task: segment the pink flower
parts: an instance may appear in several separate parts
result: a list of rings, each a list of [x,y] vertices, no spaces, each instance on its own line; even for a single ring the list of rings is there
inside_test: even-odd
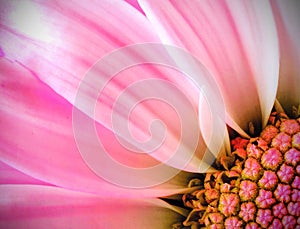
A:
[[[275,199],[273,198],[272,193],[271,191],[267,191],[262,189],[262,190],[259,191],[259,194],[255,201],[257,206],[261,208],[269,208],[274,202],[275,204]]]
[[[273,207],[273,214],[277,217],[281,219],[283,216],[287,215],[287,210],[284,204],[282,202],[274,206]]]
[[[277,149],[273,148],[272,148],[263,154],[263,155],[261,159],[261,162],[263,166],[267,169],[269,169],[276,170],[282,161],[282,156],[280,152]]]
[[[266,189],[270,189],[274,188],[277,183],[278,183],[278,179],[275,173],[276,172],[270,171],[265,171],[262,178],[260,179],[258,183],[260,187],[264,187]]]
[[[239,199],[238,195],[234,194],[221,194],[218,209],[219,207],[220,212],[222,212],[225,216],[229,216],[234,215],[239,211]]]
[[[300,152],[294,148],[290,149],[290,150],[286,152],[285,157],[286,162],[293,165],[294,166],[298,165],[297,164],[300,160]]]
[[[242,172],[242,176],[246,178],[246,179],[250,179],[254,181],[258,180],[260,177],[262,169],[260,164],[256,159],[252,158],[248,158],[245,163],[245,167],[243,171]]]
[[[289,183],[294,176],[294,170],[292,166],[288,166],[284,164],[280,167],[280,169],[277,173],[277,174],[279,178],[282,182]]]
[[[270,210],[269,209],[265,210],[260,210],[262,209],[258,210],[257,215],[256,222],[262,226],[263,228],[267,228],[268,224],[272,221],[273,218]]]
[[[284,216],[282,220],[282,224],[285,225],[285,228],[290,229],[295,228],[296,222],[295,218],[292,216],[291,216],[287,215],[289,216]]]
[[[287,134],[283,133],[279,133],[272,141],[271,145],[279,150],[284,153],[285,152],[291,147],[291,137]]]
[[[163,66],[142,65],[120,71],[106,86],[99,96],[92,116],[76,103],[78,88],[88,70],[100,59],[109,53],[129,45],[151,42],[174,45],[186,50],[196,57],[205,67],[202,77],[215,80],[226,108],[226,123],[243,137],[257,135],[267,122],[275,101],[278,110],[282,106],[289,115],[297,111],[299,92],[299,18],[296,1],[289,4],[279,1],[250,2],[221,1],[216,4],[192,1],[188,4],[181,1],[129,1],[135,8],[122,1],[117,2],[106,0],[85,2],[77,0],[71,1],[38,1],[6,1],[1,3],[0,20],[1,29],[0,44],[0,80],[0,123],[1,127],[0,140],[0,227],[29,228],[39,228],[47,226],[54,228],[167,228],[188,214],[185,209],[173,206],[159,198],[185,192],[185,182],[196,174],[210,169],[211,162],[205,154],[207,148],[213,153],[212,158],[231,152],[228,135],[217,135],[211,141],[212,129],[211,124],[215,114],[210,115],[206,100],[188,78],[180,72]],[[115,131],[111,113],[120,95],[134,83],[155,79],[181,89],[197,117],[196,121],[185,119],[188,124],[189,138],[181,139],[181,124],[176,112],[161,101],[143,101],[141,105],[132,108],[127,118],[126,105],[145,94],[150,93],[165,95],[182,105],[181,97],[169,88],[153,87],[127,94],[125,102],[116,107],[116,119],[120,125],[127,121],[131,134],[123,135]],[[103,147],[114,160],[127,166],[142,169],[166,164],[171,171],[178,171],[177,175],[167,182],[156,182],[164,173],[145,176],[138,180],[105,164],[97,165],[97,157],[88,158],[89,164],[84,161],[78,144],[83,144],[88,151],[97,151],[98,146],[93,139],[85,137],[88,133],[84,131],[85,122],[81,124],[80,138],[74,138],[72,114],[74,110],[95,124],[95,128]],[[293,146],[299,150],[299,134],[291,137],[295,127],[283,126],[287,134],[278,136],[271,144],[283,153]],[[159,118],[168,130],[162,144],[149,153],[145,144],[149,139],[159,141],[159,134],[152,134],[150,124]],[[106,177],[100,177],[89,167],[94,161],[99,170],[125,184],[155,182],[157,186],[135,189],[120,186]],[[259,167],[255,166],[255,159],[249,160],[243,174],[256,182],[261,176]],[[238,195],[221,194],[222,201],[233,201],[230,209],[219,208],[228,215],[237,214]],[[258,224],[267,226],[271,220],[267,209],[258,211]],[[82,97],[84,106],[93,98],[92,92],[99,85],[89,84]],[[282,167],[277,176],[288,183],[291,172]],[[116,60],[119,64],[138,57],[134,52]],[[227,221],[236,229],[241,226],[236,216]],[[265,192],[256,197],[265,203],[270,199]],[[170,54],[167,59],[180,64],[185,62]],[[182,144],[179,158],[172,160],[177,147]],[[200,139],[195,147],[189,144],[192,138]],[[293,188],[299,188],[299,176],[292,183]],[[224,122],[217,122],[217,129],[225,128]],[[113,69],[113,63],[107,63],[106,70]],[[180,162],[190,159],[184,167]],[[286,216],[282,220],[282,224],[290,219]],[[288,209],[294,213],[294,205]],[[192,112],[183,113],[189,117]],[[120,142],[127,143],[125,148]],[[285,143],[284,148],[278,144]]]
[[[290,187],[289,185],[278,184],[278,185],[274,193],[275,196],[277,200],[282,202],[286,202],[286,203],[290,201],[290,196],[291,192]]]
[[[254,182],[246,180],[245,180],[241,182],[240,187],[239,195],[243,201],[245,201],[250,200],[255,198],[257,194],[257,184]]]
[[[241,209],[239,215],[242,219],[246,222],[253,220],[254,220],[254,215],[256,212],[256,207],[254,203],[250,202],[246,202],[241,205]]]

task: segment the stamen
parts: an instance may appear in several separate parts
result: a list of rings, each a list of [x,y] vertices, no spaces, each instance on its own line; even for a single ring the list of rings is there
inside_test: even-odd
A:
[[[196,191],[183,195],[183,202],[185,207],[191,210],[189,215],[182,225],[191,228],[256,228],[300,228],[300,118],[296,119],[289,119],[286,114],[273,112],[270,117],[267,127],[262,131],[259,137],[252,138],[249,140],[237,137],[231,141],[233,151],[230,156],[220,157],[215,165],[219,171],[212,173],[207,173],[203,182],[199,179],[190,180],[189,187],[200,187]],[[255,133],[253,123],[249,123],[249,129],[251,134]],[[296,112],[300,111],[299,105]]]

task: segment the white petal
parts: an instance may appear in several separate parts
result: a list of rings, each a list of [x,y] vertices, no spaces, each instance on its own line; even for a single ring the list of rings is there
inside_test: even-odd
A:
[[[162,40],[167,43],[174,44],[187,49],[198,57],[213,75],[219,84],[225,103],[228,112],[231,117],[244,131],[248,131],[249,122],[253,122],[257,130],[261,129],[261,124],[265,125],[275,99],[277,85],[278,69],[278,52],[276,32],[271,10],[268,2],[254,1],[249,2],[245,1],[233,1],[212,3],[211,1],[193,1],[188,4],[182,1],[171,2],[167,1],[163,1],[157,2],[153,1],[141,0],[139,2],[149,19],[155,27]]]

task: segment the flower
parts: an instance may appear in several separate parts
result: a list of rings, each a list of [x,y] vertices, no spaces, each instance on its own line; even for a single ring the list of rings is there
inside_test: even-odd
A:
[[[287,206],[288,215],[282,216],[282,224],[293,228],[297,223],[294,214],[298,214],[297,190],[299,186],[299,176],[293,177],[294,170],[299,171],[297,152],[289,151],[291,147],[298,150],[297,120],[274,116],[269,119],[274,103],[278,113],[282,112],[281,105],[289,116],[299,117],[299,29],[298,2],[234,2],[220,1],[216,3],[195,1],[188,3],[163,1],[157,2],[139,1],[144,15],[124,2],[111,2],[107,0],[85,4],[81,1],[55,2],[29,1],[1,3],[2,9],[0,13],[1,29],[1,129],[1,168],[9,177],[1,178],[1,226],[20,227],[41,227],[45,225],[78,227],[119,228],[166,228],[173,223],[178,214],[187,215],[187,211],[170,204],[172,200],[155,198],[185,192],[186,205],[194,208],[186,221],[188,226],[195,225],[195,219],[206,210],[207,216],[202,223],[210,224],[215,219],[215,228],[222,227],[222,222],[229,227],[240,228],[243,224],[239,216],[239,188],[248,189],[257,182],[261,189],[267,182],[271,190],[279,180],[283,183],[276,193],[285,192],[286,184],[291,183],[290,192],[295,194],[289,198],[295,202]],[[144,123],[146,119],[158,116],[172,132],[161,149],[150,155],[131,155],[128,149],[122,148],[115,139],[109,114],[120,93],[136,81],[148,79],[147,74],[174,84],[184,92],[196,111],[200,105],[199,114],[201,137],[194,156],[185,169],[170,181],[153,188],[141,189],[127,189],[109,183],[95,175],[84,162],[77,148],[72,129],[72,111],[78,86],[87,70],[102,56],[118,48],[142,42],[160,42],[184,48],[200,60],[218,84],[226,107],[226,123],[244,139],[264,133],[260,139],[251,138],[249,143],[234,143],[236,153],[231,155],[228,137],[213,140],[225,144],[219,153],[221,165],[228,171],[208,174],[204,192],[192,186],[189,190],[185,189],[187,180],[199,173],[199,163],[205,161],[204,155],[211,129],[206,103],[191,82],[180,73],[157,66],[142,66],[122,72],[112,80],[100,98],[96,112],[96,127],[103,143],[113,157],[127,165],[145,167],[168,161],[177,146],[180,127],[176,126],[176,114],[158,101],[153,105],[146,103],[137,109],[129,123],[133,126],[133,134],[142,141],[149,137],[148,130]],[[270,190],[262,189],[248,197],[245,192],[243,199],[253,199],[260,204],[255,222],[247,222],[246,228],[274,225],[272,207],[278,206]],[[252,205],[242,204],[242,217],[252,219]],[[90,151],[97,146],[89,139],[80,139]],[[221,203],[206,194],[211,188],[216,197],[222,199]],[[188,143],[182,153],[183,160],[190,149]],[[207,198],[211,207],[202,208]],[[245,151],[249,151],[254,157],[247,158]],[[176,161],[170,164],[182,170]],[[233,206],[229,207],[225,204],[232,199]],[[90,98],[89,91],[85,91],[86,100]],[[214,210],[219,209],[227,218]],[[263,129],[270,122],[272,127]],[[121,108],[118,117],[123,118]],[[199,125],[191,122],[191,127]],[[263,173],[263,168],[271,171]],[[165,94],[173,92],[168,89]],[[271,177],[278,176],[277,180]]]

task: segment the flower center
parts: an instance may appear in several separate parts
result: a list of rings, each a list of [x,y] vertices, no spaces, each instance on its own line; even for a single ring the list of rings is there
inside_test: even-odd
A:
[[[296,119],[290,119],[284,114],[278,114],[274,112],[270,117],[267,127],[261,132],[260,136],[249,140],[238,137],[231,140],[232,154],[219,159],[216,164],[221,171],[213,173],[208,173],[202,183],[196,182],[199,189],[190,193],[184,194],[182,198],[184,207],[191,210],[185,221],[181,223],[181,227],[177,224],[177,228],[182,228],[186,227],[191,228],[244,228],[248,229],[253,228],[284,228],[288,229],[296,228],[300,228],[300,118]]]

